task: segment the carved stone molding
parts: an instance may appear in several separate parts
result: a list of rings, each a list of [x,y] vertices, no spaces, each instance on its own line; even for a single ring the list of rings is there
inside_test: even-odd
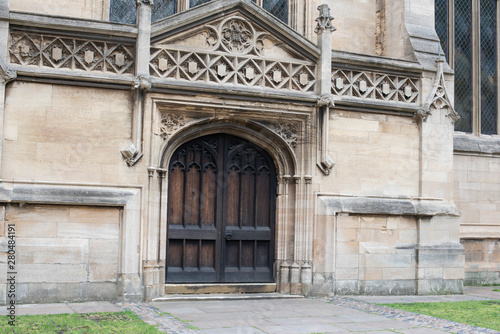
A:
[[[317,7],[320,12],[320,16],[314,20],[318,23],[315,29],[315,33],[317,33],[317,34],[326,30],[330,30],[332,32],[336,30],[336,29],[332,24],[332,20],[334,19],[330,14],[330,9],[327,4],[323,4]]]
[[[157,168],[156,171],[157,169],[158,178],[163,179],[166,175],[168,171],[166,168]]]
[[[164,140],[168,139],[174,132],[181,128],[185,126],[185,120],[183,115],[167,114],[163,114],[162,113],[160,122],[159,129],[160,134]]]
[[[419,110],[415,116],[416,119],[422,122],[426,121],[427,117],[432,114],[432,110],[442,110],[446,109],[447,113],[445,114],[452,119],[452,122],[456,122],[460,118],[459,114],[455,111],[450,99],[448,93],[446,89],[443,68],[443,59],[439,57],[436,61],[437,66],[437,70],[433,87],[426,104]]]
[[[377,72],[341,69],[332,69],[332,94],[339,97],[343,96],[368,100],[377,100],[387,102],[395,102],[404,103],[410,105],[417,105],[420,92],[420,80],[415,77],[408,77]]]
[[[299,127],[298,125],[293,123],[286,122],[284,123],[275,123],[273,126],[273,131],[276,133],[285,140],[285,142],[293,148],[297,147],[297,142],[299,135]]]
[[[153,177],[156,170],[156,168],[154,167],[148,167],[147,169],[148,173],[148,177],[152,178]]]
[[[312,176],[310,175],[305,175],[304,178],[306,184],[312,184]]]
[[[289,184],[291,177],[290,175],[278,175],[278,184]]]
[[[134,71],[134,64],[135,58],[134,45],[123,43],[117,43],[106,41],[83,39],[49,34],[33,33],[27,33],[22,31],[10,30],[10,41],[9,50],[11,63],[26,66],[32,66],[45,67],[57,69],[78,70],[88,72],[103,72],[121,74],[132,74]]]

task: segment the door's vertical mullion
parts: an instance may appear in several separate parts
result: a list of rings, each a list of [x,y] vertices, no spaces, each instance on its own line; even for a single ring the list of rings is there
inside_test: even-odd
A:
[[[217,183],[216,192],[217,206],[216,229],[217,233],[215,246],[216,260],[215,262],[217,282],[225,282],[224,274],[226,245],[226,242],[223,236],[226,226],[226,210],[227,192],[226,157],[226,136],[220,135],[218,138],[218,149]]]
[[[201,267],[202,251],[202,239],[199,239],[199,243],[198,256],[198,271],[201,271]]]
[[[188,164],[189,164],[188,157],[188,153],[186,152],[185,158],[184,177],[184,181],[183,179],[184,185],[184,189],[183,198],[184,196],[183,203],[182,218],[182,222],[183,228],[186,228],[186,221],[187,211],[186,213],[187,208],[186,203],[188,196],[187,182],[188,176],[189,167]]]
[[[253,268],[255,272],[257,268],[257,263],[256,265],[257,259],[257,240],[254,240],[253,257]]]
[[[257,209],[258,211],[257,204],[257,193],[258,173],[258,166],[257,157],[257,153],[255,158],[254,165],[255,170],[254,179],[254,183],[253,188],[254,186],[253,203],[253,225],[256,230],[257,228]]]
[[[239,240],[238,255],[238,270],[241,271],[241,264],[242,260],[241,262],[242,248],[242,240]]]
[[[200,169],[200,174],[199,195],[199,207],[198,214],[199,220],[198,222],[200,229],[203,227],[203,189],[204,173],[203,160],[205,147],[201,146]]]
[[[185,270],[186,254],[186,239],[183,239],[183,243],[182,256],[182,268],[183,272]]]
[[[244,166],[242,162],[242,160],[240,160],[240,171],[238,180],[239,182],[239,186],[238,193],[239,191],[238,207],[238,226],[241,231],[242,228],[242,223],[243,217],[242,219],[243,214],[242,209],[242,182],[244,170]]]

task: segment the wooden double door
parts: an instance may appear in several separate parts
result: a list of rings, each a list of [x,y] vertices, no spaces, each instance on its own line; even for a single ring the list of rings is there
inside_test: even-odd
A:
[[[273,282],[276,186],[276,176],[275,167],[271,158],[263,149],[244,139],[226,134],[217,134],[198,138],[182,145],[174,153],[169,163],[168,170],[167,254],[166,283]]]

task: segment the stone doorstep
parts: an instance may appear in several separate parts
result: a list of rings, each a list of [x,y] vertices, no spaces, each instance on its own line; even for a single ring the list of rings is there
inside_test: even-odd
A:
[[[169,295],[176,294],[230,294],[253,293],[272,293],[276,292],[277,284],[275,283],[222,283],[216,284],[210,283],[184,284],[178,283],[180,284],[165,284],[165,294]]]
[[[278,299],[298,299],[305,298],[301,295],[285,295],[277,293],[255,293],[235,294],[231,294],[176,294],[168,295],[161,297],[153,299],[153,302],[170,301],[202,301],[207,300],[214,301],[237,300],[255,300]]]

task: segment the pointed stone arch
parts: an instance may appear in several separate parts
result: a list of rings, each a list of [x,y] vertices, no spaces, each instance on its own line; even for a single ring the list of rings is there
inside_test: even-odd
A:
[[[278,175],[296,175],[298,168],[297,159],[293,151],[284,139],[267,127],[256,122],[243,123],[236,120],[231,121],[225,120],[221,121],[201,120],[187,125],[184,127],[163,144],[160,150],[161,154],[159,161],[162,168],[164,169],[174,151],[181,145],[186,142],[201,136],[219,133],[224,133],[237,136],[247,140],[263,148],[272,157]]]

